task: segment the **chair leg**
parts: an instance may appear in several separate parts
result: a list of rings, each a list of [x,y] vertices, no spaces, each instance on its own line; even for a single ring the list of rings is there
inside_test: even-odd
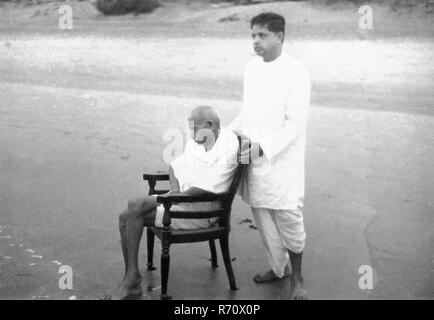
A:
[[[171,296],[167,294],[167,289],[169,272],[170,260],[170,253],[169,255],[170,244],[165,241],[163,241],[162,245],[161,266],[161,281],[162,285],[161,294],[161,299],[166,300],[173,298]]]
[[[223,258],[228,277],[231,291],[232,290],[237,290],[235,279],[231,263],[230,255],[229,250],[229,246],[228,235],[227,235],[225,236],[224,236],[219,239]]]
[[[218,267],[217,260],[217,254],[216,250],[215,241],[213,240],[209,240],[209,245],[211,254],[211,258],[212,268],[216,268]]]
[[[153,253],[155,236],[153,232],[150,228],[147,228],[147,269],[148,271],[152,271],[156,269],[153,265]]]

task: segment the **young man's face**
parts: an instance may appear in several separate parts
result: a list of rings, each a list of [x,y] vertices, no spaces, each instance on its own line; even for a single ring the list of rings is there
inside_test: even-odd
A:
[[[282,46],[283,32],[275,33],[268,30],[266,26],[257,25],[253,25],[251,32],[253,43],[255,53],[262,57],[265,57],[275,52]]]

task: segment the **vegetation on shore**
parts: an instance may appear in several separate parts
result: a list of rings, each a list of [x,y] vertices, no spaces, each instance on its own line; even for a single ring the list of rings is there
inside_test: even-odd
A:
[[[434,1],[430,0],[68,0],[65,2],[81,2],[85,1],[93,3],[99,11],[105,15],[119,15],[131,13],[139,14],[144,13],[150,13],[165,3],[177,3],[188,4],[196,2],[206,2],[214,4],[223,3],[231,3],[235,5],[253,5],[267,2],[302,1],[307,1],[316,5],[324,5],[331,6],[343,4],[348,4],[359,5],[372,3],[381,4],[390,7],[392,11],[404,10],[411,11],[417,8],[421,9],[427,13],[434,13]],[[3,3],[14,3],[27,6],[56,3],[64,3],[64,0],[0,0],[0,5]]]

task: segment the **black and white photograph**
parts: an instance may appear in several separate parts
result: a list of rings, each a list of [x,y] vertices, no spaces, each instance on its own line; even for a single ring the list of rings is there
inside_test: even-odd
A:
[[[267,300],[289,308],[299,300],[434,300],[434,0],[0,0],[0,300],[129,300],[148,301],[170,300],[169,318],[234,318],[262,314]]]

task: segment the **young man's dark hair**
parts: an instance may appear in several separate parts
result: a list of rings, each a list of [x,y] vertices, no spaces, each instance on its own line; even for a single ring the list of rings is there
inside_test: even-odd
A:
[[[271,12],[266,12],[253,17],[250,22],[251,29],[254,25],[257,25],[265,27],[270,31],[276,33],[281,32],[285,33],[285,21],[284,17],[278,14]]]

